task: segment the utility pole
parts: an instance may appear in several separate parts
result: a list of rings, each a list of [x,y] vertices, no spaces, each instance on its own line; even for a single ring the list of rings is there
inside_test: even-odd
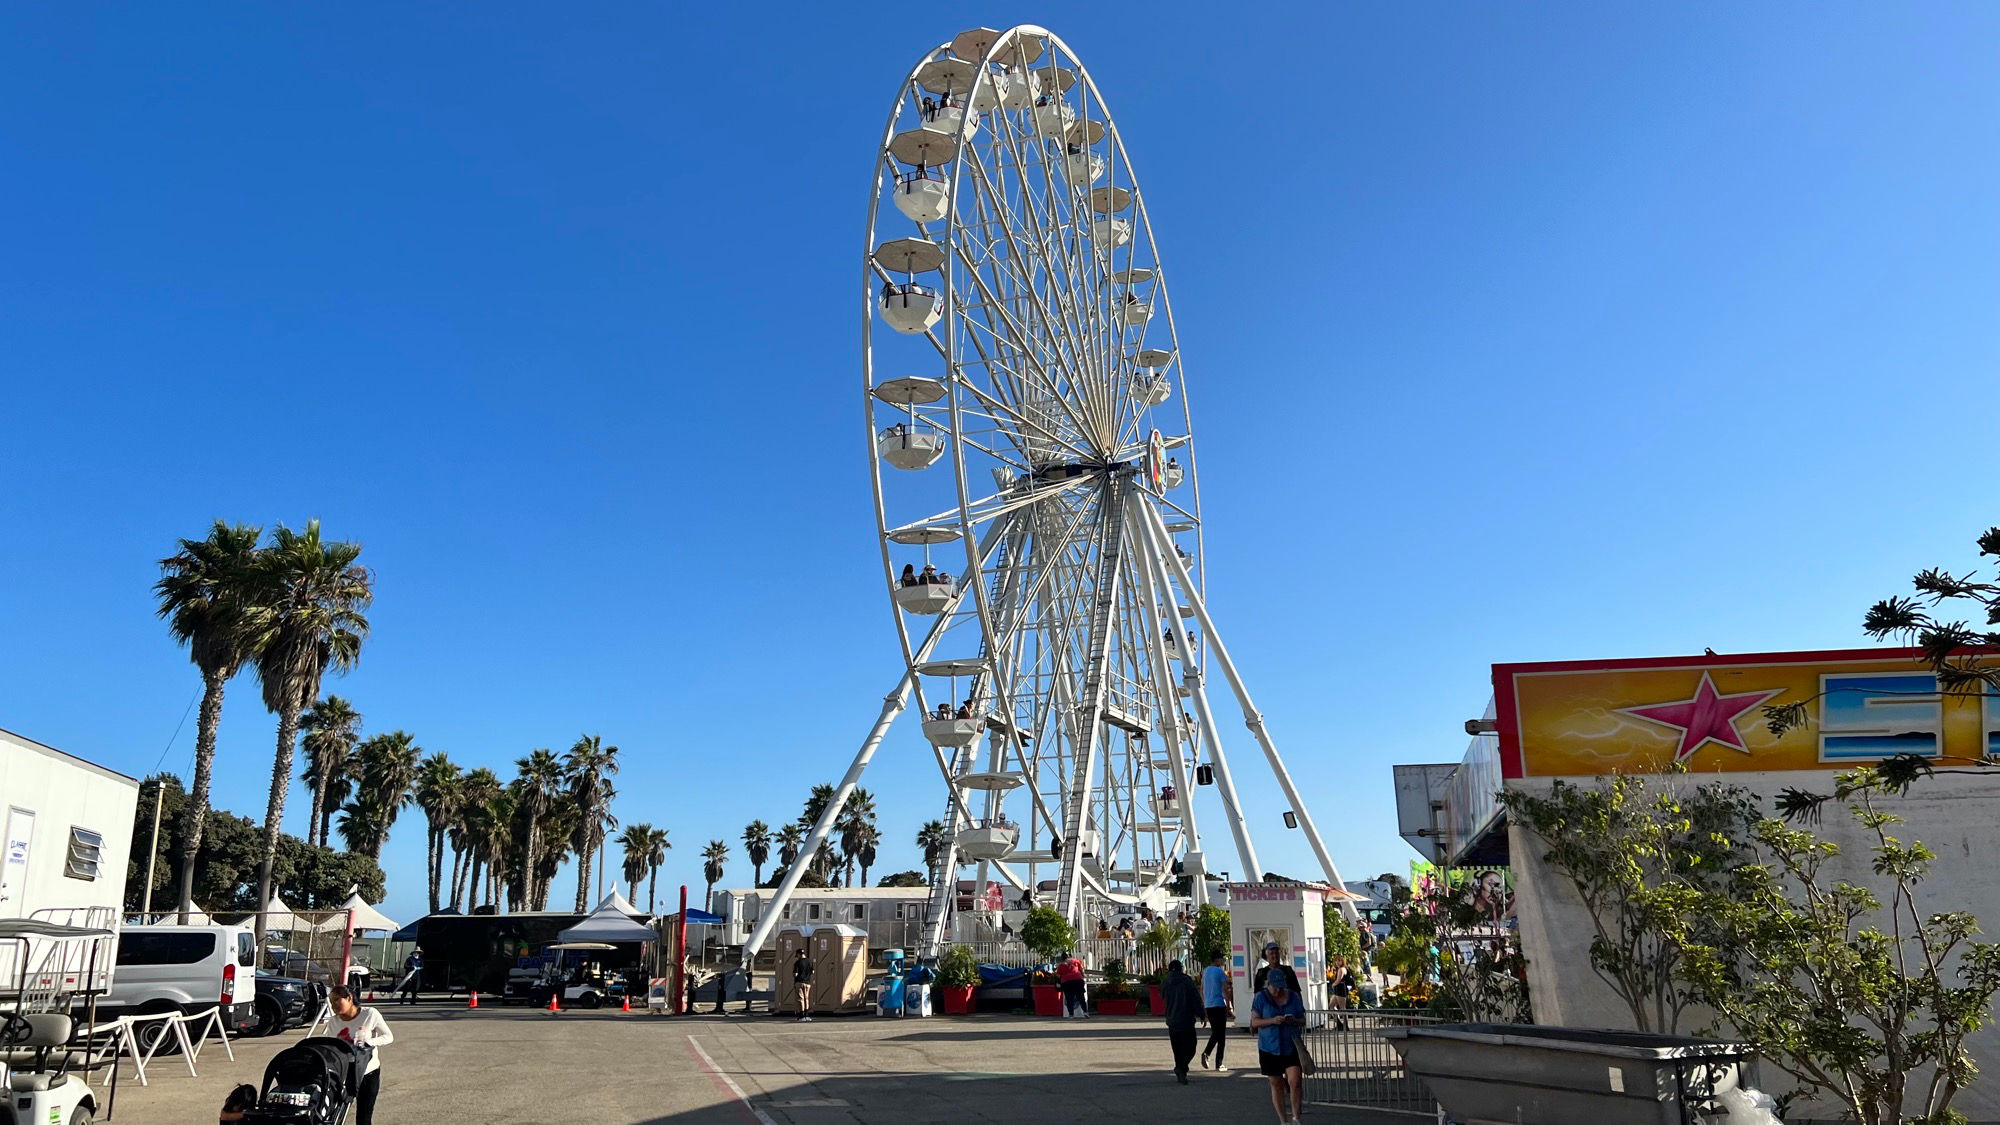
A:
[[[156,777],[154,781],[156,799],[151,832],[151,844],[148,855],[146,881],[142,904],[142,915],[149,915],[151,911],[151,904],[156,863],[164,788],[163,779]]]

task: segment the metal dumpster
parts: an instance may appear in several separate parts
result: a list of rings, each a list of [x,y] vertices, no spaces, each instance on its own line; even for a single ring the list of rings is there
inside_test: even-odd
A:
[[[1600,1029],[1499,1024],[1441,1024],[1385,1028],[1377,1032],[1403,1056],[1408,1072],[1422,1080],[1445,1111],[1464,1125],[1698,1125],[1713,1107],[1715,1095],[1743,1084],[1745,1064],[1755,1053],[1748,1045],[1690,1037]]]

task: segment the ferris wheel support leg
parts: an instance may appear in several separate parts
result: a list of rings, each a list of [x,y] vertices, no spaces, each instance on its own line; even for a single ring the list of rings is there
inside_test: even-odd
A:
[[[743,949],[742,962],[747,967],[781,919],[784,909],[818,848],[828,838],[833,823],[895,719],[904,709],[915,684],[916,672],[912,669],[906,673],[895,690],[885,697],[882,711],[835,790],[832,797],[800,847],[798,855],[773,895]]]
[[[1149,505],[1141,505],[1147,529],[1161,558],[1179,581],[1207,641],[1209,649],[1237,697],[1245,718],[1246,725],[1262,749],[1277,781],[1299,823],[1327,878],[1337,888],[1344,888],[1340,874],[1279,754],[1249,693],[1209,615],[1203,599],[1192,582],[1186,568],[1174,550],[1171,537],[1156,509]],[[1340,904],[1343,916],[1351,923],[1359,917],[1351,901],[1343,898]]]
[[[1141,565],[1139,569],[1147,587],[1141,600],[1142,627],[1150,645],[1149,661],[1155,671],[1156,689],[1162,702],[1160,717],[1168,752],[1172,779],[1180,798],[1180,827],[1187,851],[1200,852],[1201,843],[1195,811],[1194,792],[1182,751],[1180,710],[1162,637],[1163,619],[1157,614],[1178,614],[1155,551],[1148,548],[1150,538],[1137,521],[1142,517],[1128,510],[1131,538],[1140,551]],[[1197,908],[1208,903],[1206,871],[1190,871],[1191,899]],[[1224,789],[1224,801],[1228,815],[1236,822],[1240,845],[1248,845],[1248,838],[1240,826],[1233,789]]]
[[[1184,672],[1183,683],[1188,687],[1204,743],[1209,747],[1210,758],[1215,771],[1217,787],[1245,875],[1245,881],[1256,881],[1262,869],[1241,808],[1199,670],[1190,668]]]

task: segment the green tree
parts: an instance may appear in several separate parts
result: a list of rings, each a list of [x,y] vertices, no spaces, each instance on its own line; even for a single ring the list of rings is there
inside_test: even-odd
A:
[[[412,801],[413,792],[425,754],[407,731],[398,730],[373,736],[362,742],[356,752],[360,794],[355,803],[367,814],[359,819],[366,827],[365,834],[349,843],[373,859],[379,860],[382,848],[402,809]]]
[[[649,913],[657,913],[656,902],[657,879],[660,868],[664,866],[667,859],[667,853],[672,847],[667,828],[655,828],[650,830],[647,858],[648,864],[648,886],[647,909]]]
[[[517,762],[518,776],[515,806],[516,818],[524,825],[524,837],[514,855],[520,887],[519,899],[527,909],[538,910],[535,874],[545,849],[543,842],[552,805],[565,777],[561,761],[551,750],[537,748]]]
[[[1230,943],[1228,911],[1211,904],[1201,906],[1197,912],[1195,929],[1192,942],[1195,958],[1198,963],[1205,965],[1218,953],[1227,955]]]
[[[838,836],[843,868],[843,885],[852,886],[858,857],[874,828],[876,815],[872,794],[865,789],[858,787],[851,791],[839,813],[834,826]]]
[[[464,776],[458,814],[452,831],[464,858],[463,863],[455,863],[450,896],[452,905],[470,913],[481,897],[480,881],[483,869],[490,869],[494,859],[490,830],[495,817],[494,802],[504,790],[497,775],[490,768],[478,767],[468,771]]]
[[[796,862],[806,834],[806,829],[798,823],[794,822],[783,825],[775,834],[774,838],[778,848],[779,866],[787,868]]]
[[[203,843],[217,735],[226,684],[257,652],[258,639],[244,613],[262,529],[251,525],[233,525],[217,519],[205,539],[181,539],[178,553],[160,561],[162,576],[154,587],[158,602],[158,615],[167,621],[175,641],[186,646],[204,684],[198,719],[191,799],[183,805],[177,902],[180,921],[185,924],[193,902],[196,859]]]
[[[1036,906],[1028,911],[1021,928],[1021,939],[1027,948],[1045,960],[1052,960],[1061,954],[1074,948],[1076,941],[1076,932],[1058,910],[1049,906]]]
[[[303,779],[313,798],[307,826],[307,841],[326,846],[333,810],[347,801],[355,773],[354,753],[359,741],[360,716],[347,701],[336,695],[328,695],[303,714],[300,720],[304,758]]]
[[[703,901],[705,909],[712,900],[713,886],[722,878],[725,863],[729,855],[729,849],[722,840],[712,840],[701,853],[704,861],[703,868],[706,885]]]
[[[592,866],[609,830],[618,827],[617,819],[609,812],[615,790],[609,778],[619,771],[618,747],[604,745],[600,735],[581,735],[564,757],[564,765],[577,815],[571,842],[578,857],[578,883],[575,909],[580,913],[590,908]]]
[[[928,880],[934,883],[946,875],[939,869],[953,842],[948,827],[940,820],[929,820],[920,827],[916,836],[916,843],[923,853]]]
[[[753,864],[753,884],[761,886],[763,865],[767,862],[771,854],[772,836],[769,826],[760,819],[756,819],[746,826],[742,836],[747,856]]]
[[[316,518],[296,532],[281,524],[274,530],[272,544],[254,557],[245,612],[265,706],[278,716],[277,745],[264,827],[263,863],[258,882],[258,902],[268,901],[274,888],[272,875],[292,771],[301,712],[318,697],[325,672],[343,673],[356,663],[369,626],[364,612],[372,602],[372,575],[356,562],[362,548],[357,544],[325,541]]]
[[[912,870],[894,873],[881,877],[877,882],[877,887],[910,888],[917,888],[927,886],[928,882],[923,872]]]
[[[1794,814],[1809,819],[1827,799],[1844,805],[1870,841],[1870,868],[1888,895],[1836,877],[1830,867],[1840,856],[1839,846],[1775,818],[1760,819],[1752,830],[1757,861],[1736,867],[1725,891],[1707,898],[1720,928],[1719,941],[1692,949],[1681,969],[1699,997],[1717,1011],[1721,1022],[1757,1046],[1764,1057],[1814,1090],[1836,1099],[1863,1125],[1963,1122],[1951,1103],[1978,1074],[1964,1043],[1992,1020],[1991,1002],[2000,989],[2000,946],[1972,940],[1980,931],[1976,917],[1965,911],[1932,912],[1917,901],[1935,856],[1923,843],[1890,834],[1903,819],[1881,807],[1881,798],[1899,787],[1874,768],[1837,774],[1835,791],[1820,802],[1791,802]]]
[[[1362,953],[1359,934],[1353,923],[1347,922],[1337,903],[1328,902],[1323,908],[1323,925],[1326,938],[1326,952],[1329,963],[1336,956],[1345,957],[1356,969],[1358,979],[1358,968]]]
[[[414,801],[426,817],[427,839],[427,885],[430,913],[438,912],[444,881],[444,860],[448,837],[459,818],[465,783],[463,771],[442,752],[424,758],[417,770],[413,786]]]
[[[638,884],[647,874],[652,842],[652,827],[644,823],[627,824],[617,841],[622,851],[621,873],[629,887],[630,898],[635,902],[639,899]]]

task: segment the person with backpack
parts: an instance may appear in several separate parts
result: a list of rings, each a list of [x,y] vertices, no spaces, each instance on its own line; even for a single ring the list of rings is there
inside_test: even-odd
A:
[[[792,966],[792,974],[799,998],[800,1012],[798,1022],[813,1022],[810,1015],[814,968],[806,948],[802,947],[798,950]]]

